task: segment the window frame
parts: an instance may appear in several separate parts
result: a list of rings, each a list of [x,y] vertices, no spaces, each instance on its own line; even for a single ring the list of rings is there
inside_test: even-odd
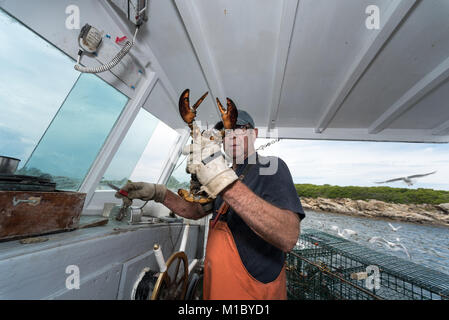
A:
[[[103,203],[109,201],[114,202],[114,191],[110,190],[95,190],[101,179],[101,178],[109,166],[123,140],[141,108],[151,93],[158,80],[162,81],[154,71],[147,69],[145,74],[139,82],[136,89],[131,88],[117,76],[110,72],[95,74],[106,83],[116,89],[123,94],[129,99],[122,112],[114,124],[105,141],[91,165],[78,190],[81,193],[86,193],[86,197],[83,210],[83,215],[92,211],[91,209],[95,204],[103,206]],[[181,149],[188,139],[190,133],[185,128],[177,130],[180,135],[177,141],[172,147],[170,155],[165,161],[157,182],[164,183],[168,180],[181,154]],[[72,55],[65,51],[48,39],[42,34],[35,30],[8,10],[2,7],[3,12],[15,20],[21,25],[69,58],[75,66],[76,61]],[[91,66],[100,66],[101,64],[96,60],[86,55],[85,63]],[[94,194],[104,193],[100,198],[94,200]],[[95,214],[100,213],[96,209]],[[145,108],[150,114],[151,111]]]
[[[86,193],[86,198],[84,208],[85,210],[90,204],[91,200],[96,192],[96,188],[111,162],[128,131],[138,114],[142,105],[150,94],[157,80],[156,72],[151,72],[148,76],[142,80],[137,90],[135,97],[131,97],[124,108],[122,113],[117,120],[108,136],[79,189],[79,192]],[[100,190],[99,191],[105,192],[108,190]]]
[[[177,131],[179,135],[178,140],[170,147],[169,155],[162,166],[162,170],[159,175],[159,178],[154,183],[165,184],[171,175],[179,158],[182,156],[181,152],[183,147],[187,143],[191,133],[185,129],[178,129]],[[101,179],[93,186],[94,190],[89,203],[85,207],[83,211],[83,215],[96,215],[101,214],[105,202],[121,204],[121,200],[114,197],[116,191],[112,190],[96,190],[97,185]],[[139,200],[133,204],[139,206],[145,203]],[[148,203],[148,207],[152,206],[152,203]],[[106,166],[106,170],[108,166]]]

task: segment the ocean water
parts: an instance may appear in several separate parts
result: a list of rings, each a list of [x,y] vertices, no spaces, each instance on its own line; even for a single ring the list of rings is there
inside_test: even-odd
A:
[[[441,226],[431,226],[402,222],[397,222],[359,217],[353,217],[345,215],[330,213],[322,213],[310,211],[306,211],[306,217],[301,223],[301,229],[312,228],[335,235],[338,233],[331,228],[336,225],[341,230],[346,229],[350,229],[358,233],[352,236],[347,237],[348,240],[356,242],[366,247],[382,252],[399,257],[444,273],[449,274],[449,228]],[[374,236],[381,237],[391,242],[403,244],[407,250],[411,258],[410,259],[404,251],[394,251],[376,243],[371,243],[367,240]],[[401,227],[396,232],[387,224],[390,223],[395,227]]]

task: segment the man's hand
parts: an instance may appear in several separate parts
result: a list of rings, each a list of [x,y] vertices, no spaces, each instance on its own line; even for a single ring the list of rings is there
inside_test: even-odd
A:
[[[207,192],[210,197],[215,198],[224,189],[238,179],[238,178],[234,171],[228,167],[221,151],[221,140],[220,136],[212,131],[206,131],[201,134],[200,130],[194,122],[193,127],[193,143],[184,147],[183,154],[189,154],[189,157],[187,165],[187,171],[192,174],[196,174],[198,180],[202,185],[201,190]]]
[[[141,182],[130,182],[120,189],[127,192],[128,196],[121,195],[118,191],[114,197],[123,199],[124,203],[130,205],[133,199],[140,199],[144,201],[154,200],[154,201],[162,203],[164,201],[167,190],[166,186],[161,184],[157,184]]]

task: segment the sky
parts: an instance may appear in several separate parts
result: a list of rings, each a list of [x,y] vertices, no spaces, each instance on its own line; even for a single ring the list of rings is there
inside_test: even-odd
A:
[[[261,154],[278,156],[287,163],[295,183],[308,183],[320,185],[326,184],[344,186],[385,186],[407,188],[428,188],[442,190],[449,190],[449,144],[398,143],[394,142],[369,142],[302,140],[283,140],[265,149]],[[409,175],[429,173],[435,171],[436,173],[416,180],[416,184],[409,187],[403,181],[384,184],[376,184],[376,182]],[[258,139],[256,147],[271,140]]]

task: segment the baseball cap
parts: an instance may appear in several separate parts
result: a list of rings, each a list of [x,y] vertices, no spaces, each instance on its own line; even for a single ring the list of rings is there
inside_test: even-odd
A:
[[[248,124],[253,128],[255,128],[255,123],[253,119],[249,113],[244,110],[239,109],[238,112],[238,116],[237,120],[236,125],[248,125]],[[223,129],[223,125],[222,121],[219,121],[214,127],[214,129],[220,130]]]

